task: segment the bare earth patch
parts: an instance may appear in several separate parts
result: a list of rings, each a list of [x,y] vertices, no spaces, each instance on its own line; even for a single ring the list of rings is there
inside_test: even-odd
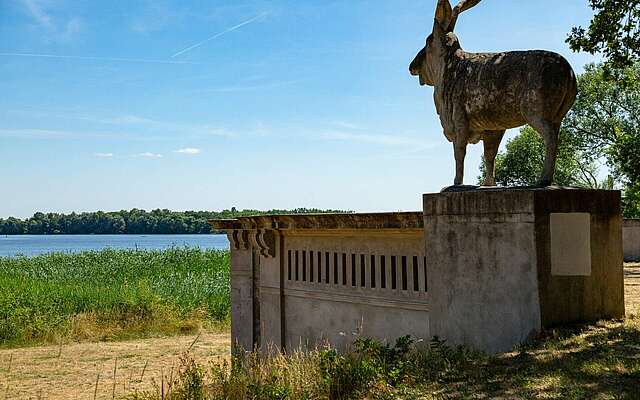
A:
[[[178,366],[180,355],[191,347],[191,354],[196,360],[205,364],[207,360],[229,357],[230,339],[228,332],[218,333],[204,331],[199,335],[146,339],[122,342],[83,343],[58,346],[50,346],[5,350],[0,350],[0,399],[93,399],[97,384],[97,392],[96,399],[112,399],[135,390],[152,389],[157,384],[168,379]]]
[[[625,265],[624,275],[625,277],[625,295],[626,313],[628,317],[633,314],[640,317],[640,263],[630,263]]]

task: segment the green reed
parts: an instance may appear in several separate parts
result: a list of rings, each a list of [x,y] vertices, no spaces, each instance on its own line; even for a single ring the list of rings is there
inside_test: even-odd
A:
[[[69,336],[73,339],[106,339],[160,333],[175,333],[191,329],[202,322],[224,321],[228,319],[230,304],[229,252],[191,248],[172,248],[163,251],[139,250],[106,250],[77,253],[55,253],[30,257],[0,257],[0,345],[55,341]]]

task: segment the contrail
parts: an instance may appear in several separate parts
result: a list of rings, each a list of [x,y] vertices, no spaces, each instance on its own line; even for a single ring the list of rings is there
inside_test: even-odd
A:
[[[179,51],[171,56],[172,59],[178,56],[196,48],[208,42],[226,34],[236,30],[261,18],[268,14],[266,12],[258,15],[252,18],[238,24],[214,35],[202,41],[195,44],[184,49]]]
[[[172,64],[199,64],[195,62],[171,60],[138,59],[134,58],[125,58],[103,57],[84,56],[66,55],[45,54],[35,53],[0,53],[0,56],[17,57],[32,57],[45,58],[68,59],[84,60],[105,61],[121,62],[142,63]]]

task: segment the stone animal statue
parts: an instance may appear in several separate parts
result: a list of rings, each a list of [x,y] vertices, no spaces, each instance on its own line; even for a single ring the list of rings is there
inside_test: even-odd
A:
[[[486,171],[485,186],[495,186],[495,159],[505,130],[529,124],[544,138],[546,149],[544,165],[538,184],[545,187],[553,183],[561,122],[574,103],[577,93],[576,77],[568,61],[558,54],[542,50],[495,53],[472,53],[463,51],[457,37],[453,32],[458,18],[461,13],[477,5],[482,0],[462,0],[453,9],[448,0],[438,0],[432,35],[427,38],[426,45],[416,56],[409,68],[412,75],[419,77],[420,84],[434,86],[434,100],[446,138],[453,143],[456,163],[455,185],[463,185],[464,163],[467,145],[483,141]]]

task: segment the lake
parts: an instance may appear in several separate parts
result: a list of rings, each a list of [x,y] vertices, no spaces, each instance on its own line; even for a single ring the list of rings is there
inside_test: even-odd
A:
[[[106,248],[121,249],[165,249],[172,246],[183,247],[199,247],[203,249],[229,249],[229,243],[226,235],[220,234],[218,235],[16,235],[0,236],[0,257],[13,256],[20,254],[30,256],[53,252],[78,252],[90,250],[98,250]]]

